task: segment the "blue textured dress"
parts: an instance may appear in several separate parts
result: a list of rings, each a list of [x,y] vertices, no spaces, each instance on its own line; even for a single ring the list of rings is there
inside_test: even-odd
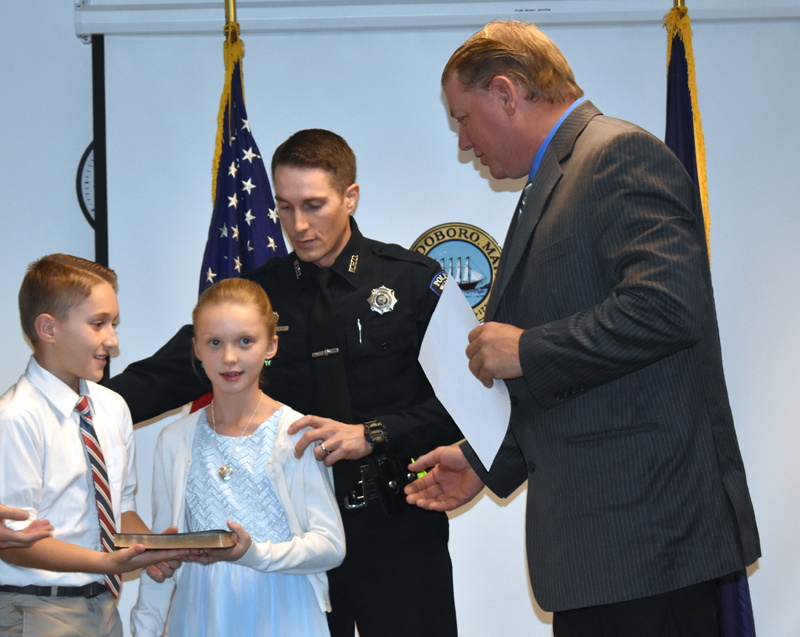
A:
[[[181,568],[182,572],[172,604],[167,625],[167,637],[268,636],[313,637],[329,635],[325,614],[320,608],[311,584],[305,575],[264,572],[223,561],[208,565],[186,562]],[[227,529],[228,519],[240,523],[256,542],[271,541],[275,543],[289,541],[292,536],[283,508],[263,470],[271,454],[283,406],[248,436],[242,439],[219,435],[212,430],[204,413],[200,415],[192,446],[192,463],[189,469],[185,493],[186,517],[189,531]],[[233,471],[228,481],[221,481],[217,471],[229,456],[228,465]]]

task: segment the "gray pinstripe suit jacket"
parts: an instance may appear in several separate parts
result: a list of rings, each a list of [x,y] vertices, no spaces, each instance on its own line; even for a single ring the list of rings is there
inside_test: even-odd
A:
[[[699,194],[683,167],[662,142],[633,124],[603,116],[590,102],[584,102],[564,121],[548,147],[520,217],[511,223],[486,318],[525,328],[519,348],[524,377],[507,382],[513,403],[508,436],[487,475],[467,444],[464,452],[490,489],[504,497],[528,479],[527,550],[532,590],[542,609],[558,611],[655,595],[737,571],[760,557],[759,539],[726,391]]]

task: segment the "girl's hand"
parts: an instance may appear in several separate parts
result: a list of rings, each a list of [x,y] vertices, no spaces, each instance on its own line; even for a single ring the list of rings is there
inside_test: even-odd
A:
[[[204,564],[208,564],[219,561],[235,561],[241,558],[249,549],[252,544],[252,539],[248,532],[240,525],[232,521],[228,521],[228,526],[237,536],[237,542],[235,546],[229,548],[219,549],[206,549],[197,554],[192,554],[185,558],[186,560]]]

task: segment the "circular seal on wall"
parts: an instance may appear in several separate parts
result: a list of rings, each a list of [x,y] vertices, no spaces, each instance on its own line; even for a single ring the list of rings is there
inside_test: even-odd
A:
[[[416,239],[411,248],[438,261],[450,280],[455,280],[464,293],[479,321],[483,321],[489,294],[494,281],[501,254],[501,249],[495,240],[488,234],[476,226],[463,223],[446,223],[431,228]]]

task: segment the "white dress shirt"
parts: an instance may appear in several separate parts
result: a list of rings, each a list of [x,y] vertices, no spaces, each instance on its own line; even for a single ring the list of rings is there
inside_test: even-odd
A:
[[[80,432],[79,414],[73,409],[81,396],[31,358],[25,373],[0,399],[0,503],[29,511],[30,520],[22,522],[7,522],[11,528],[21,529],[35,519],[48,519],[55,528],[54,538],[93,550],[102,551],[97,509],[90,467]],[[106,463],[116,525],[119,530],[122,512],[135,511],[134,495],[136,484],[133,429],[129,409],[120,395],[94,383],[80,380],[80,393],[87,396],[93,416],[93,423]],[[103,581],[103,574],[60,573],[11,565],[0,560],[0,585],[78,586]]]

